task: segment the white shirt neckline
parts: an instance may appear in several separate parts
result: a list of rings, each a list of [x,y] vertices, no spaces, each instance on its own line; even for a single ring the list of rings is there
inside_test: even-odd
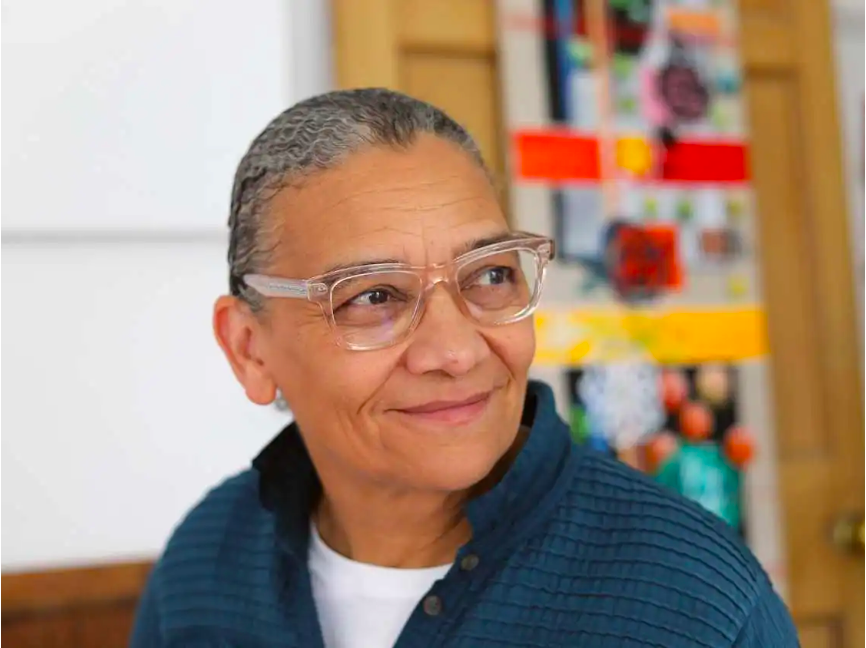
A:
[[[350,559],[336,552],[322,540],[315,523],[311,519],[310,526],[310,561],[311,569],[315,569],[317,576],[327,582],[329,591],[337,592],[342,596],[381,598],[402,598],[407,592],[418,592],[420,598],[435,581],[445,577],[452,564],[424,568],[392,568],[364,563]]]
[[[444,578],[451,565],[419,569],[390,568],[358,562],[341,555],[325,544],[318,532],[315,524],[311,519],[308,560],[313,596],[326,648],[391,648],[397,640],[413,611],[438,579]]]

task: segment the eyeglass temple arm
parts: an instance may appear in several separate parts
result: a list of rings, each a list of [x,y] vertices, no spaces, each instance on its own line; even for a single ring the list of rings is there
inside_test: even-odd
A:
[[[307,299],[310,297],[310,282],[302,280],[278,279],[262,275],[250,274],[243,277],[244,283],[266,297],[273,297]]]

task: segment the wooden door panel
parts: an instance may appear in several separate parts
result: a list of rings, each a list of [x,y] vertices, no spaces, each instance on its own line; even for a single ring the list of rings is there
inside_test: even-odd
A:
[[[68,610],[14,617],[2,624],[2,637],[8,648],[123,648],[128,645],[135,614],[135,600],[111,605],[99,606],[82,605]]]
[[[803,621],[798,629],[801,643],[801,648],[839,648],[846,645],[844,637],[842,636],[841,627],[838,619],[812,619]]]
[[[137,604],[151,568],[152,564],[139,562],[25,573],[4,574],[2,578],[2,638],[8,648],[87,648],[92,647],[121,648],[128,645]]]
[[[754,16],[762,13],[773,15],[778,18],[784,19],[790,15],[790,0],[739,0],[739,8],[742,14],[746,16]]]
[[[77,645],[75,641],[74,620],[68,616],[49,618],[38,616],[34,617],[21,617],[8,621],[4,620],[2,627],[2,640],[7,642],[8,648],[72,648]]]
[[[798,98],[790,75],[777,72],[748,74],[746,89],[751,124],[751,167],[755,185],[761,188],[757,196],[758,228],[764,300],[767,315],[777,430],[777,450],[782,461],[799,456],[822,454],[826,443],[819,395],[814,389],[814,376],[819,375],[819,349],[815,322],[810,313],[814,288],[803,224],[806,217],[801,193],[805,188],[801,175],[805,170],[802,163],[803,151],[797,127]]]
[[[835,482],[832,463],[820,458],[812,459],[805,458],[780,462],[780,471],[783,518],[790,522],[786,526],[787,573],[790,605],[799,618],[834,616],[844,604],[841,577],[841,563],[844,559],[828,540],[835,509],[833,498]]]
[[[777,71],[795,64],[797,55],[796,42],[790,30],[785,24],[771,18],[760,17],[744,21],[740,36],[741,50],[744,65],[748,67],[747,76],[762,71]]]
[[[400,78],[402,87],[407,93],[438,106],[446,106],[474,136],[481,149],[485,159],[494,171],[502,172],[501,135],[496,101],[498,81],[495,69],[486,56],[442,57],[423,51],[409,51],[402,59]]]
[[[438,0],[434,3],[427,0],[404,0],[397,3],[395,11],[398,40],[401,46],[408,47],[412,50],[424,50],[463,55],[491,55],[495,48],[494,8],[492,2],[473,0]]]

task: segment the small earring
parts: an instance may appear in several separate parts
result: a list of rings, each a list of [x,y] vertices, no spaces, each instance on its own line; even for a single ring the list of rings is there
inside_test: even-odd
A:
[[[291,412],[289,405],[285,399],[280,391],[277,391],[276,397],[274,401],[274,405],[278,411],[285,412]]]

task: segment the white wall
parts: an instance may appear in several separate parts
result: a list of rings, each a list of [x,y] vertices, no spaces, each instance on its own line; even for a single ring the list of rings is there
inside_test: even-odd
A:
[[[7,379],[2,391],[2,565],[3,571],[155,555],[180,517],[210,486],[245,466],[283,424],[285,415],[248,404],[213,340],[210,328],[210,305],[226,287],[225,229],[232,168],[251,139],[279,109],[330,86],[327,3],[316,0],[258,0],[253,4],[222,0],[163,0],[122,2],[105,0],[3,0],[4,124],[8,138],[3,149],[2,291],[6,307],[1,370]],[[29,119],[39,114],[51,123]]]

